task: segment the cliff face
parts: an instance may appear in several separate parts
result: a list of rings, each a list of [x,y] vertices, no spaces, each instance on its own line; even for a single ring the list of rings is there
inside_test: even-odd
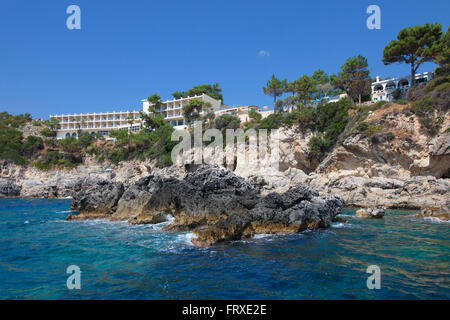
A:
[[[309,152],[308,143],[312,135],[310,132],[304,132],[299,128],[280,128],[280,168],[276,170],[269,166],[253,166],[244,158],[237,158],[236,172],[263,186],[267,190],[281,191],[299,183],[305,183],[326,194],[340,194],[345,200],[347,205],[362,206],[383,205],[388,207],[411,208],[420,208],[429,207],[438,208],[448,204],[448,197],[450,191],[450,134],[447,130],[450,126],[450,118],[447,112],[438,135],[430,136],[424,129],[415,115],[408,113],[406,105],[393,105],[387,108],[378,110],[369,114],[366,120],[378,130],[369,134],[356,131],[345,132],[346,137],[320,162]]]
[[[448,113],[437,136],[431,136],[423,129],[416,116],[410,114],[406,111],[407,105],[393,105],[386,109],[378,110],[368,116],[367,121],[380,126],[380,131],[369,136],[362,134],[355,134],[346,139],[327,156],[315,172],[325,174],[347,170],[363,171],[369,177],[387,177],[406,178],[414,176],[433,176],[437,178],[450,177],[450,133],[446,132],[450,125],[450,118]]]
[[[438,134],[431,136],[426,132],[416,116],[407,112],[407,106],[393,105],[387,108],[377,110],[369,114],[366,121],[379,129],[372,133],[354,131],[346,132],[340,141],[321,162],[316,155],[310,153],[308,143],[314,134],[299,127],[281,128],[278,135],[279,155],[279,167],[275,170],[269,152],[265,154],[263,160],[253,163],[245,156],[238,156],[233,164],[227,166],[236,174],[245,178],[265,194],[272,192],[286,192],[289,188],[306,183],[323,194],[340,194],[348,205],[362,206],[383,205],[389,207],[414,208],[439,208],[449,204],[447,199],[450,192],[450,131],[450,115],[446,114]],[[125,189],[139,180],[152,174],[156,174],[168,177],[181,178],[199,166],[179,164],[165,169],[156,169],[151,161],[141,162],[137,161],[123,162],[118,165],[99,164],[93,159],[88,157],[80,167],[69,171],[65,170],[40,171],[32,167],[25,168],[4,162],[0,164],[0,176],[3,180],[0,196],[45,197],[67,197],[73,195],[75,183],[78,178],[88,178],[104,179],[124,183]],[[129,216],[129,212],[142,206],[139,202],[117,203],[118,209],[125,216]],[[144,203],[149,187],[134,187],[138,189],[132,196],[140,193]],[[204,155],[213,159],[216,157],[207,150]],[[215,163],[225,167],[224,163]]]

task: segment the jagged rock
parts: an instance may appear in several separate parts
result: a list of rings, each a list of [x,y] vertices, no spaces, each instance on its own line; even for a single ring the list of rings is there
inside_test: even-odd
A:
[[[198,246],[207,246],[219,242],[233,240],[250,237],[259,233],[290,233],[299,232],[306,229],[314,229],[322,227],[328,227],[337,214],[339,214],[345,203],[341,197],[335,196],[327,198],[318,196],[318,192],[306,186],[300,186],[289,189],[285,194],[272,193],[262,198],[254,208],[247,213],[235,213],[226,218],[221,218],[216,224],[199,228],[194,231],[196,237],[191,241]]]
[[[447,202],[446,204],[439,208],[426,208],[422,209],[418,216],[423,218],[426,217],[437,218],[441,220],[447,221],[450,220],[450,202]]]
[[[18,197],[20,195],[21,187],[17,185],[15,181],[10,179],[0,179],[0,198],[14,197]]]
[[[73,190],[73,197],[71,205],[71,210],[80,211],[80,215],[68,215],[67,220],[89,219],[96,218],[103,218],[108,217],[116,210],[118,202],[124,192],[124,187],[122,183],[118,182],[113,182],[109,180],[97,178],[80,178],[74,183]]]
[[[195,226],[204,224],[208,221],[217,221],[220,217],[233,212],[245,212],[256,203],[259,190],[255,189],[251,184],[227,169],[212,168],[204,166],[193,173],[189,173],[184,179],[154,177],[148,180],[147,189],[153,191],[147,202],[142,208],[141,213],[128,221],[135,223],[151,223],[162,218],[161,213],[175,216],[175,220],[169,228],[182,230],[191,229]]]
[[[260,233],[296,232],[309,228],[327,227],[345,204],[340,196],[322,197],[313,189],[307,186],[300,185],[281,194],[273,193],[262,197],[260,190],[244,179],[236,175],[230,170],[222,168],[202,166],[197,171],[187,174],[184,179],[168,178],[157,175],[152,175],[141,179],[121,193],[113,191],[119,187],[108,181],[86,179],[76,184],[72,208],[82,212],[77,216],[69,215],[69,219],[83,219],[97,217],[108,217],[113,220],[127,220],[132,223],[158,223],[166,220],[169,213],[175,219],[165,230],[193,230],[198,237],[192,241],[197,245],[209,245],[222,241],[238,239]],[[108,192],[120,197],[107,197]],[[109,210],[116,211],[109,217]],[[100,190],[111,190],[105,193]]]
[[[383,218],[384,215],[386,210],[386,207],[382,206],[378,206],[376,207],[372,207],[365,209],[361,209],[356,212],[356,216],[358,217],[367,218],[372,218],[379,219]]]

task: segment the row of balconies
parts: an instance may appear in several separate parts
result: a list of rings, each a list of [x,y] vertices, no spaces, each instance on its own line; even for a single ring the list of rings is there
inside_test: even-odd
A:
[[[62,126],[60,130],[78,130],[79,128],[82,129],[90,129],[109,128],[116,128],[126,125],[124,124],[102,124],[104,125],[96,126],[83,126],[79,127],[75,126]]]
[[[81,120],[75,119],[75,121],[69,120],[63,120],[59,122],[62,123],[69,123],[67,124],[74,123],[80,123],[84,121],[85,122],[89,123],[93,122],[93,123],[97,122],[114,121],[114,122],[119,121],[127,121],[131,119],[124,118],[119,118],[121,119],[91,119],[83,119]],[[140,120],[139,116],[135,118],[132,119],[133,120]]]

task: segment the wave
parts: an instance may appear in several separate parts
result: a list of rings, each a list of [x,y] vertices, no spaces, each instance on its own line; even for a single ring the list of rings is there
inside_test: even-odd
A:
[[[424,217],[423,219],[427,221],[433,222],[436,223],[450,223],[450,220],[443,220],[436,217]]]

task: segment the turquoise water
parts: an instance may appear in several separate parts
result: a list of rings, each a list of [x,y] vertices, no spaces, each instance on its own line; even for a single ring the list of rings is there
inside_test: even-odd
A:
[[[345,211],[349,224],[335,223],[330,229],[285,236],[263,236],[250,241],[241,241],[209,248],[199,249],[189,244],[190,233],[169,233],[159,230],[163,225],[131,226],[127,224],[99,221],[65,222],[70,205],[69,200],[34,200],[0,199],[0,299],[271,299],[450,299],[450,245],[448,239],[450,224],[416,218],[409,211],[389,211],[383,220],[365,220],[353,217],[354,211]],[[77,265],[82,269],[81,290],[68,290],[66,268],[70,265]],[[381,290],[368,290],[366,284],[367,276],[366,269],[369,265],[378,265],[381,270]]]

